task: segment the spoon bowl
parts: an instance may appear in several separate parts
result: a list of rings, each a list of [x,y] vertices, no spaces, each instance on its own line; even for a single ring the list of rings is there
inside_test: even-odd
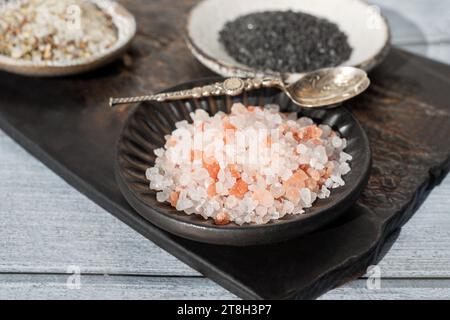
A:
[[[288,85],[280,76],[269,78],[255,78],[243,79],[234,77],[229,78],[222,82],[218,82],[186,90],[182,90],[142,96],[110,99],[110,106],[151,101],[158,101],[158,102],[179,100],[211,96],[235,96],[239,95],[245,91],[250,91],[263,87],[268,88],[275,87],[285,92],[290,99],[299,106],[312,108],[336,105],[341,102],[345,101],[363,92],[369,86],[370,82],[365,71],[361,69],[350,67],[336,67],[334,68],[325,68],[304,74],[296,81]]]
[[[292,101],[296,104],[303,107],[321,107],[334,105],[357,96],[368,88],[370,84],[369,78],[364,70],[352,67],[338,67],[322,69],[312,72],[306,74],[293,83],[282,88]]]

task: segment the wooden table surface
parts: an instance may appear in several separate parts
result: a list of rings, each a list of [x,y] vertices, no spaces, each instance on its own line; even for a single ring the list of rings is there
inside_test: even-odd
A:
[[[153,244],[76,191],[42,164],[28,154],[0,130],[0,299],[232,299],[236,297]],[[446,178],[431,194],[424,204],[402,230],[397,240],[379,265],[381,274],[381,289],[367,289],[367,276],[333,290],[320,298],[325,299],[443,299],[450,296],[450,177]],[[371,0],[385,13],[392,27],[394,44],[413,52],[450,64],[450,0]],[[78,268],[81,272],[79,289],[67,285],[69,275]]]

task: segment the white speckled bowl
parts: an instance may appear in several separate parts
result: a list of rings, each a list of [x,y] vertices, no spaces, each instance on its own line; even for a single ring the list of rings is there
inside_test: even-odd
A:
[[[327,19],[337,24],[341,30],[347,34],[350,45],[353,49],[351,58],[342,65],[358,67],[368,71],[381,62],[388,53],[390,46],[390,30],[385,18],[381,14],[378,8],[370,5],[360,0],[244,0],[204,0],[194,7],[190,13],[187,25],[187,44],[193,54],[200,62],[213,71],[223,76],[232,76],[249,77],[257,75],[270,74],[270,72],[254,69],[239,63],[229,56],[219,41],[219,34],[226,22],[231,21],[240,16],[255,12],[281,10],[290,10],[303,12]],[[299,74],[292,74],[293,78],[297,78]]]
[[[69,61],[45,61],[37,63],[31,61],[15,59],[0,54],[0,69],[9,72],[29,76],[40,76],[45,77],[73,75],[93,70],[106,64],[112,61],[122,54],[131,42],[136,32],[136,22],[133,15],[121,5],[114,1],[110,0],[89,0],[99,7],[103,11],[110,15],[118,33],[118,41],[109,49],[85,59],[80,59]]]

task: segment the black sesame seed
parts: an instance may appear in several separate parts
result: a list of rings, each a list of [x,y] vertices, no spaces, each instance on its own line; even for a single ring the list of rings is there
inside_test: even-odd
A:
[[[349,59],[353,50],[348,43],[346,34],[341,31],[337,25],[325,19],[319,18],[302,12],[284,11],[265,11],[242,16],[226,24],[220,34],[220,40],[226,50],[235,60],[258,70],[270,70],[280,72],[306,72],[321,68],[337,66]]]

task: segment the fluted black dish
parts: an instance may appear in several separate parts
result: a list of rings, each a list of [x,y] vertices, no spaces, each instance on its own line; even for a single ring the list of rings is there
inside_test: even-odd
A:
[[[169,232],[192,240],[214,244],[244,246],[279,242],[310,233],[326,225],[340,216],[356,201],[368,181],[371,164],[371,153],[367,136],[359,123],[344,106],[332,109],[303,109],[293,104],[286,95],[275,89],[259,89],[232,98],[223,96],[194,99],[171,102],[153,102],[140,104],[127,120],[118,142],[115,167],[116,180],[123,195],[133,208],[148,221]],[[233,223],[222,226],[215,225],[211,219],[205,220],[197,215],[189,215],[178,211],[167,203],[159,203],[156,199],[156,192],[149,188],[149,182],[145,176],[145,171],[154,164],[155,156],[152,150],[162,147],[165,143],[164,136],[171,133],[175,128],[175,123],[182,120],[191,120],[188,113],[200,107],[211,114],[221,111],[228,112],[234,102],[241,102],[245,104],[262,106],[269,103],[279,104],[283,112],[298,112],[299,116],[309,116],[317,122],[329,125],[347,139],[346,152],[352,155],[353,159],[350,164],[352,170],[344,176],[345,186],[332,190],[330,197],[326,199],[318,199],[303,215],[288,215],[279,220],[263,225],[247,225],[239,226]],[[167,90],[185,89],[221,80],[223,78],[213,78],[189,82]]]

